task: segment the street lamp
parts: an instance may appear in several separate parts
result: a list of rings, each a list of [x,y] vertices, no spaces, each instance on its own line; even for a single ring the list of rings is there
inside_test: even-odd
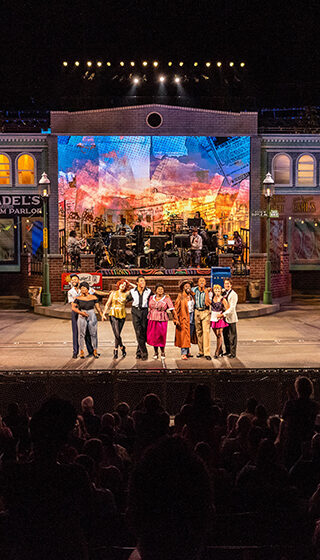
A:
[[[267,201],[267,213],[266,244],[266,248],[267,258],[265,266],[265,288],[263,296],[263,304],[272,304],[271,278],[271,272],[270,249],[270,227],[271,199],[274,193],[274,181],[270,173],[268,172],[263,182],[263,193]]]
[[[48,217],[47,213],[48,207],[48,202],[50,194],[50,180],[45,172],[43,172],[40,180],[38,186],[38,192],[41,197],[43,206],[43,282],[42,305],[45,306],[51,306],[51,299],[49,279],[48,247]]]

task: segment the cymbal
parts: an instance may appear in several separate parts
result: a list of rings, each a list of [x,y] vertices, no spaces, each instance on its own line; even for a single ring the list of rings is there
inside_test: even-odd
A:
[[[132,243],[134,242],[130,243],[127,243],[127,246],[136,246],[136,243]]]

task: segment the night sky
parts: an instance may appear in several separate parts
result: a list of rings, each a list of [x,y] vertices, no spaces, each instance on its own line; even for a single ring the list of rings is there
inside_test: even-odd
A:
[[[272,0],[264,3],[256,0],[91,0],[39,2],[30,0],[22,2],[18,0],[14,2],[5,1],[2,5],[1,16],[1,40],[2,44],[0,96],[2,107],[28,96],[37,100],[43,91],[53,91],[61,75],[61,60],[112,59],[207,60],[245,60],[252,81],[260,91],[276,89],[281,83],[283,103],[286,99],[283,91],[288,83],[309,84],[311,89],[315,87],[319,79],[319,61],[320,39],[319,26],[320,6],[317,0],[284,2]]]

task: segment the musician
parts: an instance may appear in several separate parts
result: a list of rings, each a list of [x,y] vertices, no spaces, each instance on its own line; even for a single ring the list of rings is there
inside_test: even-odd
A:
[[[197,226],[192,228],[192,233],[190,237],[191,255],[191,260],[193,265],[196,266],[200,266],[201,256],[201,252],[203,244],[203,241],[201,236],[199,235]]]
[[[70,257],[72,263],[76,269],[80,268],[80,261],[81,241],[77,238],[77,234],[75,230],[71,230],[73,231],[70,231],[66,246],[67,248],[67,252]]]
[[[141,224],[142,220],[141,216],[139,216],[135,225],[132,231],[134,235],[135,233],[136,249],[137,255],[143,254],[143,247],[144,233],[144,229],[142,225]]]
[[[124,217],[122,217],[119,224],[117,225],[116,229],[116,233],[118,234],[122,231],[120,230],[125,230],[126,235],[127,234],[130,234],[132,231],[131,227],[126,223],[126,218]]]
[[[197,211],[196,213],[195,211],[194,219],[200,220],[200,223],[198,225],[201,229],[205,229],[206,228],[206,224],[199,211]]]

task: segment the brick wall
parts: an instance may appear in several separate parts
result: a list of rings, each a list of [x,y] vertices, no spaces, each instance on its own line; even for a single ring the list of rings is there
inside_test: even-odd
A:
[[[87,254],[81,253],[80,258],[81,273],[82,272],[87,272],[91,273],[95,272],[96,268],[95,261],[95,255],[93,254]]]
[[[64,294],[61,289],[61,275],[63,271],[63,256],[59,254],[48,254],[49,268],[49,274],[50,278],[49,281],[50,285],[51,301],[54,302],[61,302],[65,300]]]

